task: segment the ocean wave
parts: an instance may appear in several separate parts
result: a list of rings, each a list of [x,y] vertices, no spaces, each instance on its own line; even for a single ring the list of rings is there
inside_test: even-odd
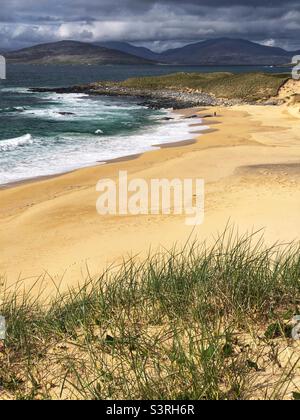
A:
[[[20,106],[16,107],[12,107],[0,108],[0,113],[7,113],[18,112],[22,112],[26,109],[24,107]]]
[[[0,184],[41,176],[51,175],[66,172],[77,168],[89,166],[117,158],[142,153],[159,148],[159,145],[177,141],[188,140],[200,135],[201,131],[207,129],[207,126],[201,125],[201,118],[187,119],[177,114],[161,113],[158,124],[144,127],[132,133],[126,133],[115,136],[111,136],[95,132],[83,134],[73,133],[65,133],[52,137],[44,137],[34,136],[34,140],[30,134],[7,140],[0,140]],[[171,120],[163,120],[163,115],[168,116]],[[25,146],[33,144],[30,149]],[[10,155],[9,155],[9,151],[16,151]]]
[[[33,143],[33,140],[31,135],[29,134],[27,134],[20,137],[4,140],[0,140],[0,151],[8,151],[16,149],[16,148],[31,144]]]
[[[105,133],[101,130],[101,129],[97,129],[95,132],[96,135],[101,135]]]
[[[33,118],[31,117],[47,120],[70,120],[68,119],[73,118],[76,116],[74,112],[71,112],[68,110],[56,108],[50,109],[52,108],[47,108],[41,109],[43,108],[36,109],[32,108],[30,109],[24,110],[23,115],[24,117],[28,117]]]
[[[55,102],[57,101],[69,103],[78,102],[80,102],[85,98],[90,96],[88,94],[80,93],[66,93],[64,94],[58,93],[52,92],[54,93],[42,93],[42,96],[47,100]]]
[[[13,93],[26,94],[31,93],[29,88],[25,88],[17,87],[15,88],[0,88],[1,92],[8,93]]]
[[[107,101],[96,101],[87,94],[83,93],[42,93],[44,92],[36,94],[42,96],[42,106],[31,106],[23,110],[22,117],[27,118],[25,117],[47,120],[80,120],[85,121],[93,119],[102,120],[107,120],[109,117],[115,119],[117,112],[125,116],[125,119],[132,111],[142,109],[143,107],[136,105],[128,104],[130,105],[123,104],[107,103]]]

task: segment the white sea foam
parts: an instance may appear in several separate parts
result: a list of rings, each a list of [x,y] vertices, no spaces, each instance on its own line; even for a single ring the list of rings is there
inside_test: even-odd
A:
[[[54,93],[42,93],[43,97],[46,99],[54,101],[61,101],[74,103],[74,101],[79,101],[85,98],[89,97],[89,95],[88,94],[80,93],[71,93],[63,94],[65,93],[60,94],[56,93],[52,92]]]
[[[68,134],[44,141],[38,138],[33,140],[30,134],[19,138],[0,141],[0,151],[4,152],[14,150],[14,167],[0,163],[0,184],[41,176],[52,175],[92,165],[112,159],[133,155],[156,149],[158,144],[166,144],[172,142],[188,140],[195,137],[195,133],[208,128],[207,126],[191,127],[191,124],[201,123],[200,119],[189,120],[172,114],[173,121],[162,121],[158,125],[146,128],[134,134],[121,135],[117,136],[74,135]],[[20,148],[32,144],[29,151]]]
[[[99,120],[104,119],[109,115],[116,116],[116,111],[134,109],[130,106],[108,106],[103,102],[99,101],[95,102],[88,94],[72,94],[42,93],[41,96],[42,100],[41,104],[45,103],[45,105],[40,107],[34,107],[26,109],[22,113],[22,117],[42,119],[47,120],[70,120],[74,119],[89,120],[95,117]],[[136,109],[140,109],[141,107],[136,106]]]
[[[0,88],[1,92],[6,93],[6,92],[9,93],[27,94],[30,92],[29,88],[23,88],[18,87],[14,88]]]
[[[22,111],[22,116],[25,117],[37,118],[47,120],[68,120],[74,118],[75,114],[65,110],[65,109],[53,107],[54,108],[34,109],[28,109],[23,112]]]
[[[17,148],[28,144],[32,144],[33,142],[32,136],[29,134],[27,134],[20,137],[5,140],[1,140],[0,143],[0,151],[7,151],[12,150]]]
[[[126,104],[126,105],[111,103],[107,103],[104,101],[96,101],[88,95],[83,93],[66,94],[50,93],[41,93],[41,98],[47,105],[47,107],[36,107],[25,109],[22,113],[22,117],[26,118],[35,118],[47,120],[70,120],[74,119],[89,120],[92,118],[97,118],[97,120],[103,120],[110,116],[115,117],[117,112],[124,112],[145,108],[135,104]]]
[[[134,127],[136,117],[140,114],[133,111],[143,109],[135,103],[128,104],[124,102],[105,99],[101,100],[89,97],[84,94],[69,94],[43,93],[38,95],[42,101],[32,106],[20,107],[17,118],[34,118],[44,120],[58,121],[70,120],[70,130],[72,130],[72,121],[96,121],[99,125],[88,133],[83,134],[68,132],[59,132],[51,137],[46,137],[42,135],[33,137],[29,134],[6,140],[0,140],[0,184],[42,176],[51,175],[68,171],[117,158],[138,154],[158,148],[158,144],[187,140],[195,137],[195,132],[207,128],[202,126],[192,127],[191,124],[201,123],[200,119],[196,118],[191,120],[170,112],[165,112],[165,116],[173,118],[169,120],[163,120],[164,113],[156,113],[147,115],[147,120],[153,120],[153,125],[143,127],[139,131],[109,136],[105,133],[108,126],[115,124],[122,126]]]

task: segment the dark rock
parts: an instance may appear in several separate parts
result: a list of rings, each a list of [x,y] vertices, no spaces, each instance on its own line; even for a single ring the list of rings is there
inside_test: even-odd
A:
[[[67,116],[76,115],[74,113],[70,112],[58,112],[58,114],[63,116]]]
[[[199,118],[199,115],[195,115],[197,114],[185,117],[185,119],[192,119]]]

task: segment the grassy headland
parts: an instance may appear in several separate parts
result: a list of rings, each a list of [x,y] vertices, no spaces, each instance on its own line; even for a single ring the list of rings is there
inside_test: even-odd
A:
[[[39,92],[52,91],[63,93],[83,92],[91,94],[118,96],[132,96],[146,99],[145,105],[169,108],[187,108],[196,106],[233,105],[244,103],[265,102],[277,96],[280,89],[290,78],[288,74],[250,73],[238,74],[217,72],[215,73],[178,73],[162,76],[131,78],[121,82],[113,82],[101,81],[85,85],[72,86],[68,88],[48,89],[32,89]]]
[[[289,78],[287,75],[281,74],[251,73],[237,74],[236,73],[178,73],[165,76],[155,77],[133,78],[121,83],[120,86],[137,89],[152,89],[156,90],[163,89],[179,89],[186,90],[188,89],[214,95],[219,98],[236,99],[243,99],[249,101],[254,101],[266,99],[277,95],[280,88]]]
[[[291,319],[299,312],[300,272],[299,245],[267,248],[257,236],[239,237],[227,231],[211,248],[194,244],[179,252],[175,250],[149,258],[143,263],[132,260],[126,261],[119,271],[107,272],[96,281],[89,281],[82,287],[57,296],[50,304],[42,305],[42,295],[35,299],[27,295],[7,292],[1,309],[8,322],[7,340],[0,353],[0,397],[15,399],[198,399],[209,400],[268,399],[299,398],[299,347],[291,338]]]

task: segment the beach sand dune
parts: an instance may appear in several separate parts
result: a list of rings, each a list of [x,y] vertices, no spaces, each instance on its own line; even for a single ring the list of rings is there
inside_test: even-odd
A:
[[[54,290],[53,283],[63,280],[62,287],[74,285],[86,279],[88,275],[95,276],[109,265],[120,262],[127,255],[138,255],[142,258],[151,250],[183,245],[191,237],[210,242],[229,223],[243,232],[263,229],[266,241],[271,244],[275,242],[287,242],[299,239],[300,233],[299,215],[300,209],[300,122],[287,106],[248,106],[217,109],[217,116],[204,122],[213,127],[215,131],[205,133],[198,137],[196,142],[177,147],[165,148],[142,155],[133,160],[117,162],[80,170],[53,178],[19,185],[0,191],[1,206],[0,211],[0,272],[10,286],[20,279],[24,279],[24,283],[28,288],[41,276],[45,275],[45,283]],[[155,178],[204,178],[206,186],[205,223],[193,229],[185,224],[185,215],[179,216],[99,216],[96,211],[97,192],[95,187],[98,180],[105,178],[117,178],[119,170],[127,170],[130,178],[136,177],[148,180]],[[216,109],[208,110],[204,113],[214,113]]]

